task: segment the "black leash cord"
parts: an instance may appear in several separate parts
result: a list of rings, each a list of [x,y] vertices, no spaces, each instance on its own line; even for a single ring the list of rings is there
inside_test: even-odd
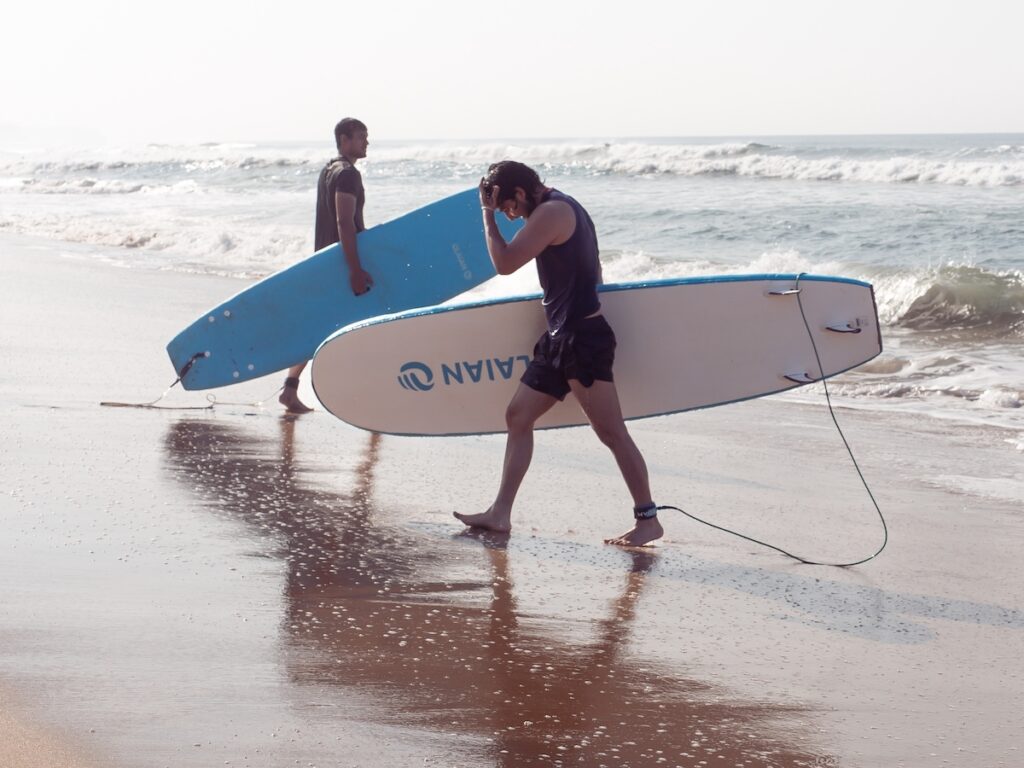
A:
[[[865,563],[877,557],[886,547],[888,539],[888,530],[884,516],[858,464],[851,448],[839,424],[833,408],[820,356],[801,301],[800,282],[803,272],[797,276],[795,289],[798,305],[804,325],[807,331],[821,376],[820,380],[823,386],[830,415],[864,488],[868,495],[881,521],[883,532],[883,540],[880,547],[870,556],[855,561],[842,563],[822,562],[801,557],[776,546],[704,520],[678,507],[667,505],[659,506],[657,510],[668,509],[677,511],[696,521],[716,529],[739,537],[752,543],[772,549],[803,564],[839,567],[851,567]]]

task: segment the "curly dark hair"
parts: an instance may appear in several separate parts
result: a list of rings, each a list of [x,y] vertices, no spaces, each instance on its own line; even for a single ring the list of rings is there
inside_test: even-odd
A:
[[[499,205],[515,197],[516,187],[521,188],[530,196],[543,185],[542,181],[536,171],[522,163],[510,160],[504,160],[490,165],[488,172],[484,179],[484,191],[489,195],[495,186],[499,187],[499,199],[495,201]]]

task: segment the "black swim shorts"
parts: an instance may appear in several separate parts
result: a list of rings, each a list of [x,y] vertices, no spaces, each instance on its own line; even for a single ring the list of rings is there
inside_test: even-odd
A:
[[[616,342],[614,332],[602,315],[578,321],[574,330],[561,333],[553,339],[546,331],[535,345],[532,361],[520,381],[535,390],[563,400],[570,390],[569,379],[576,379],[585,387],[590,387],[595,380],[613,382],[612,372]]]

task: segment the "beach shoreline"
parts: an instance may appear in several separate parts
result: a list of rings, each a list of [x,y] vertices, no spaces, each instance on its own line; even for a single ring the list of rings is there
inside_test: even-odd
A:
[[[501,435],[450,439],[373,437],[318,412],[284,419],[272,391],[284,381],[276,375],[206,395],[173,389],[159,404],[176,410],[100,407],[101,402],[146,403],[174,379],[163,344],[197,315],[247,283],[238,279],[113,267],[83,257],[88,248],[0,236],[1,347],[9,357],[0,384],[10,409],[2,431],[0,517],[7,532],[0,576],[9,587],[1,626],[0,683],[15,696],[1,698],[0,740],[27,744],[33,766],[138,766],[279,765],[296,760],[325,765],[555,765],[601,754],[620,765],[683,764],[719,756],[755,765],[1015,766],[1023,748],[1013,727],[1024,693],[1016,654],[1024,628],[1021,508],[1013,483],[1020,454],[1014,431],[842,407],[836,413],[890,526],[889,546],[877,559],[854,570],[799,566],[767,550],[665,512],[666,538],[654,552],[631,554],[599,544],[628,523],[625,494],[610,457],[586,429],[542,432],[508,543],[465,537],[449,513],[489,504],[503,447]],[[768,398],[723,408],[633,422],[629,426],[647,458],[658,501],[811,557],[829,560],[865,556],[881,543],[881,526],[823,406]]]

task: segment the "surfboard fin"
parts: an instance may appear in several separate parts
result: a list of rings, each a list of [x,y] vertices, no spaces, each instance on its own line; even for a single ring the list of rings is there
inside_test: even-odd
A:
[[[818,379],[813,378],[809,373],[803,372],[795,373],[784,374],[783,378],[799,384],[815,383]]]
[[[799,294],[802,290],[798,288],[793,288],[791,289],[782,290],[774,291],[769,291],[769,295],[774,296],[786,296]]]
[[[847,323],[845,324],[838,324],[826,326],[826,330],[838,333],[851,333],[856,334],[861,332],[862,328],[857,326],[852,323]]]

